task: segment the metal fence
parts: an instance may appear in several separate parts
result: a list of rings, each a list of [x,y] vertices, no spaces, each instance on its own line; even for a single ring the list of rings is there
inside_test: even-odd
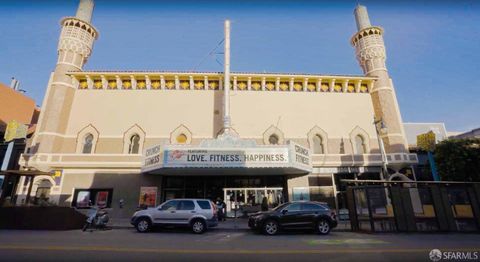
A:
[[[360,180],[342,180],[347,186],[347,201],[352,231],[379,232],[435,232],[439,231],[470,232],[480,232],[480,183],[440,182],[411,182]]]

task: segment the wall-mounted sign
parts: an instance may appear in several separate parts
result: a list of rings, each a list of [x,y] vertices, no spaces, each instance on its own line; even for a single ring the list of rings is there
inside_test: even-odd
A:
[[[11,141],[15,139],[26,138],[27,134],[27,126],[18,122],[14,120],[13,120],[9,122],[8,123],[5,131],[4,138],[5,142],[7,142]]]
[[[310,169],[312,168],[310,156],[310,151],[309,149],[289,140],[288,144],[291,148],[290,147],[291,157],[291,162],[297,166],[300,166],[306,169]]]
[[[55,182],[56,187],[57,186],[60,186],[62,175],[62,170],[55,170],[51,172],[51,175]]]
[[[146,149],[144,156],[142,171],[147,172],[160,168],[253,168],[257,167],[266,168],[270,167],[275,168],[298,168],[310,172],[312,168],[309,149],[302,146],[296,143],[288,141],[287,145],[266,146],[234,147],[213,147],[168,145],[164,146],[159,145]]]
[[[177,149],[173,150],[165,150],[164,154],[163,165],[165,167],[182,167],[186,166],[193,167],[245,167],[264,166],[270,164],[284,164],[288,163],[288,150],[285,148],[254,148],[250,149],[233,149],[229,150],[225,149],[219,150],[181,150]]]

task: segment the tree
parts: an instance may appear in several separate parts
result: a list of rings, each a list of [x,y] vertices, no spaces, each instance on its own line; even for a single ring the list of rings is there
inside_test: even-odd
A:
[[[451,139],[445,140],[436,145],[434,150],[435,156],[435,161],[437,165],[438,172],[442,181],[480,182],[480,139],[476,138],[472,139]]]

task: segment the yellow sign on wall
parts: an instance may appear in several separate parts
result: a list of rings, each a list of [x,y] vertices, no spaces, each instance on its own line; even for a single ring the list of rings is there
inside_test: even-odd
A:
[[[417,147],[423,150],[428,151],[433,151],[436,143],[436,137],[434,132],[430,131],[427,133],[418,135],[417,138]]]
[[[61,182],[62,176],[62,172],[63,174],[62,170],[54,170],[51,172],[51,176],[53,180],[54,179],[56,186],[59,186]]]
[[[27,126],[18,122],[14,120],[13,120],[9,122],[8,122],[4,136],[4,140],[7,142],[11,141],[15,139],[24,138],[26,138],[27,132]]]

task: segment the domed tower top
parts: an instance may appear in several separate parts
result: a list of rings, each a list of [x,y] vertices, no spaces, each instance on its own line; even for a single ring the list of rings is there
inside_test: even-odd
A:
[[[94,0],[80,0],[80,1],[75,17],[85,22],[90,23],[91,23],[92,16],[94,7]]]
[[[377,77],[372,89],[371,94],[375,115],[375,119],[381,119],[389,131],[381,135],[383,141],[385,145],[387,153],[403,153],[407,152],[407,145],[401,117],[392,81],[388,73],[386,65],[386,51],[383,36],[383,28],[371,25],[366,6],[357,5],[354,11],[355,19],[358,30],[351,39],[351,43],[355,48],[356,57],[365,75],[371,77]]]
[[[367,9],[365,6],[358,4],[354,10],[355,20],[356,20],[357,30],[360,31],[366,28],[371,27],[371,25],[368,14]]]

